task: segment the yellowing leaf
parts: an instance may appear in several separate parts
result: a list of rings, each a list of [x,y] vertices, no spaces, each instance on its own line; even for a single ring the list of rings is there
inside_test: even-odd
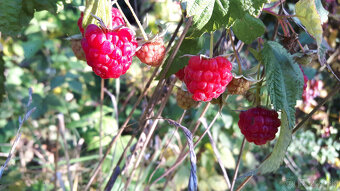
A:
[[[300,1],[296,3],[295,8],[296,15],[304,26],[306,27],[308,33],[313,36],[316,40],[317,44],[320,45],[322,41],[322,34],[323,32],[321,24],[321,20],[316,8],[315,1],[313,0],[300,0]]]

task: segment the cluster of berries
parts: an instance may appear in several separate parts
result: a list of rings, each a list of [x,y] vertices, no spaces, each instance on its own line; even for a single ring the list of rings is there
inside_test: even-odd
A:
[[[81,43],[82,50],[79,49],[79,45],[72,45],[72,49],[73,49],[77,58],[86,60],[88,65],[91,66],[96,75],[97,75],[104,79],[111,78],[118,78],[127,72],[132,62],[132,58],[135,54],[142,62],[152,66],[160,66],[165,54],[165,49],[163,41],[158,39],[155,41],[148,42],[144,44],[137,50],[138,44],[133,30],[127,27],[124,21],[123,17],[118,9],[112,7],[112,29],[102,28],[94,24],[90,24],[84,29],[82,25],[83,19],[83,12],[78,20],[78,27],[83,36]]]

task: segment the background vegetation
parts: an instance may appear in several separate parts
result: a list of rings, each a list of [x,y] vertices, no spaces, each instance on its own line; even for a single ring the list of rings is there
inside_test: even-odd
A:
[[[78,7],[85,4],[81,0],[63,1],[17,1],[15,3],[0,2],[1,62],[0,90],[3,95],[0,107],[0,164],[4,164],[15,140],[20,123],[18,119],[33,107],[37,108],[23,124],[21,139],[18,143],[14,154],[0,181],[0,190],[52,190],[56,184],[59,190],[84,190],[101,158],[99,154],[100,147],[106,148],[128,116],[146,84],[154,69],[143,64],[136,58],[127,73],[118,80],[105,80],[106,91],[103,104],[102,137],[100,146],[100,78],[94,74],[86,63],[77,59],[74,55],[67,37],[79,33],[77,23],[80,13]],[[340,186],[340,131],[340,96],[338,92],[304,124],[304,128],[296,132],[285,156],[283,164],[277,171],[269,174],[254,176],[243,190],[338,190]],[[210,124],[216,115],[218,117],[211,131],[212,142],[206,135],[196,147],[198,186],[200,190],[227,190],[227,185],[213,149],[213,145],[219,150],[222,166],[230,177],[234,173],[243,137],[237,125],[239,111],[252,106],[245,96],[229,96],[225,105],[219,114],[219,105],[211,105],[202,118],[199,117],[207,104],[203,103],[197,108],[186,111],[181,124],[190,129],[199,121],[203,124],[195,135],[194,140],[205,131],[204,124]],[[181,130],[161,119],[129,186],[129,190],[141,190],[151,185],[150,190],[156,190],[165,187],[165,190],[182,190],[187,188],[190,174],[190,160],[186,159],[169,175],[152,184],[160,176],[176,161],[182,149],[186,148],[186,137]],[[133,114],[128,126],[109,152],[103,163],[101,171],[92,184],[91,189],[103,190],[126,147],[128,152],[122,160],[122,165],[131,155],[132,149],[140,134],[138,121],[151,97],[157,81],[153,81],[146,95]],[[169,41],[182,17],[182,13],[178,2],[169,0],[149,1],[130,1],[141,21],[148,21],[146,32],[156,34],[166,28],[165,42]],[[316,58],[312,58],[309,64],[302,67],[310,80],[317,80],[321,84],[314,90],[319,92],[314,99],[309,99],[309,104],[301,101],[297,108],[296,120],[300,121],[339,83],[326,67],[319,64]],[[333,69],[336,75],[340,76],[340,61],[339,40],[340,12],[339,1],[333,0],[319,1],[329,13],[327,20],[323,25],[323,38],[329,47],[327,62]],[[255,168],[271,152],[275,141],[263,146],[246,143],[241,158],[239,171],[241,175]],[[177,106],[175,94],[171,93],[161,117],[176,120],[182,117],[183,110]],[[210,35],[205,34],[194,44],[186,41],[191,54],[206,53],[209,49]],[[265,13],[260,17],[266,26],[266,31],[262,38],[272,38],[277,20],[272,15]],[[226,33],[221,30],[214,33],[215,44],[221,39],[219,50],[225,53],[234,52],[227,38],[221,38]],[[315,46],[315,41],[299,27],[294,25],[298,38],[303,45]],[[252,65],[257,62],[255,58],[250,52],[247,45],[240,52],[241,60],[244,65]],[[128,183],[130,166],[117,179],[112,190],[120,190]],[[123,1],[119,1],[130,22],[136,26],[134,19]],[[289,12],[293,13],[295,1],[286,1],[285,6]],[[283,31],[279,29],[277,41],[283,44],[290,40],[282,37]],[[29,97],[29,88],[32,88],[32,104],[26,108]],[[262,99],[265,105],[268,91],[263,90]],[[10,5],[16,6],[16,10],[5,9]],[[236,187],[244,180],[240,178],[236,182]],[[167,93],[169,87],[165,85],[163,94]],[[130,139],[133,143],[127,148]],[[4,22],[5,15],[8,20]]]

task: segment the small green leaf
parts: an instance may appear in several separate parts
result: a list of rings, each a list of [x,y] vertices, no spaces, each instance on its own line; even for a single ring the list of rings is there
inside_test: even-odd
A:
[[[85,8],[82,25],[83,25],[84,29],[90,24],[95,24],[99,26],[98,21],[96,18],[91,15],[92,14],[100,18],[104,23],[106,27],[111,28],[112,26],[112,19],[111,6],[112,8],[111,1],[109,0],[87,0],[86,3]]]
[[[275,110],[285,110],[288,116],[289,123],[289,127],[293,127],[295,123],[295,106],[297,100],[301,99],[303,90],[303,83],[304,85],[303,75],[298,65],[294,61],[292,55],[288,53],[286,49],[277,42],[269,41],[265,43],[263,48],[261,52],[261,59],[265,65],[266,76],[267,82],[267,87],[270,97],[271,102],[274,106]]]
[[[250,44],[251,43],[258,37],[259,37],[264,34],[266,26],[265,28],[265,26],[261,20],[252,16],[247,13],[243,18],[239,19],[236,20],[232,28],[237,38],[246,43],[246,44]]]
[[[62,85],[65,81],[65,76],[55,76],[55,77],[51,79],[51,83],[50,85],[51,89],[53,89],[57,87]]]

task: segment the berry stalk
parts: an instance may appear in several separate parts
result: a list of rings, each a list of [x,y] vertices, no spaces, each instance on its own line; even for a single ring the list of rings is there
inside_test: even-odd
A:
[[[231,31],[229,28],[228,31],[229,36],[232,46],[234,52],[238,65],[239,68],[238,68],[240,76],[242,73],[242,69],[240,61],[237,50],[236,50],[234,42],[232,36]]]
[[[131,5],[128,0],[124,0],[130,10],[133,15],[133,16],[135,19],[138,25],[138,26],[142,33],[144,40],[147,41],[148,39],[148,38],[145,31],[144,30],[144,29],[141,24]]]

